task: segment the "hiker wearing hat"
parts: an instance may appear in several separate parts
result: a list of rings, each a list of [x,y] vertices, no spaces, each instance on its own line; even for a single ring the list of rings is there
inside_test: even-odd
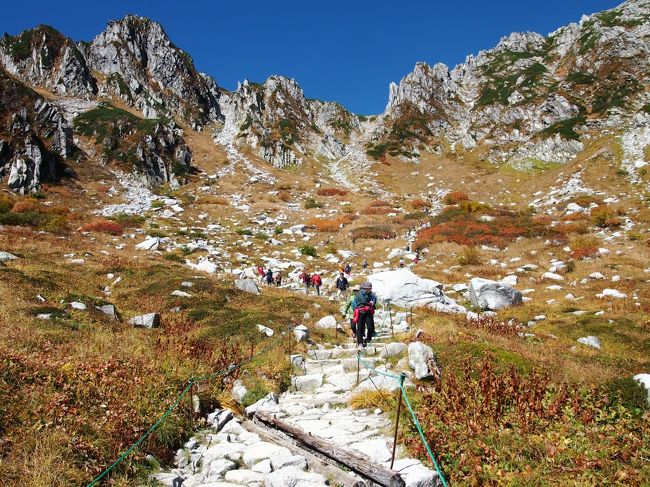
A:
[[[349,319],[350,326],[352,333],[352,337],[356,339],[356,324],[353,320],[354,314],[354,310],[353,303],[356,297],[356,293],[360,292],[360,285],[357,284],[352,287],[352,293],[349,297],[343,309],[342,313],[345,318]]]
[[[355,296],[353,303],[354,314],[353,319],[356,324],[356,329],[357,345],[363,347],[370,342],[374,334],[374,315],[377,297],[372,291],[372,282],[366,281],[361,285],[361,289]],[[365,338],[363,337],[367,329],[367,334]]]

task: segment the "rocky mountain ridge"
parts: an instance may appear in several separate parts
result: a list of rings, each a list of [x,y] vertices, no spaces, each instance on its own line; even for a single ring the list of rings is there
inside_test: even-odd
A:
[[[514,33],[501,39],[496,47],[471,56],[452,69],[442,64],[417,63],[413,72],[389,86],[389,99],[384,113],[370,118],[353,114],[337,103],[307,99],[295,80],[273,75],[262,84],[245,81],[233,92],[218,87],[214,79],[197,71],[189,55],[174,45],[160,24],[134,14],[113,22],[91,42],[75,43],[50,27],[40,26],[16,36],[5,35],[0,42],[0,63],[15,80],[48,90],[55,97],[117,101],[142,113],[144,119],[178,120],[194,130],[209,127],[216,142],[234,149],[247,149],[279,169],[313,159],[339,168],[342,160],[352,169],[370,164],[367,158],[382,160],[393,158],[416,162],[426,153],[444,153],[454,158],[460,152],[474,151],[482,160],[519,165],[534,161],[565,164],[584,148],[584,141],[599,134],[617,131],[644,131],[650,122],[650,101],[645,88],[650,82],[648,55],[650,51],[650,1],[630,0],[615,9],[584,17],[578,22],[559,29],[545,37],[536,33]],[[156,177],[148,182],[169,180]]]

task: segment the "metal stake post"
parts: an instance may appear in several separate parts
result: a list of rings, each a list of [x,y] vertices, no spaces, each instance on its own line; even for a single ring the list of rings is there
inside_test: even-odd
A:
[[[390,468],[392,471],[396,452],[398,432],[400,415],[402,400],[402,396],[403,384],[405,379],[405,375],[403,372],[400,376],[400,386],[398,390],[398,400],[396,421],[394,435],[394,441]]]
[[[194,384],[194,380],[190,379],[191,381],[189,395],[189,420],[190,418],[191,429],[194,430],[194,407],[193,398]]]
[[[388,300],[387,303],[388,310],[389,312],[389,316],[391,329],[391,333],[393,340],[394,338],[394,331],[392,315],[392,310],[390,306],[390,300]]]
[[[359,383],[360,367],[360,353],[358,350],[357,355],[357,371],[356,384],[358,387]]]

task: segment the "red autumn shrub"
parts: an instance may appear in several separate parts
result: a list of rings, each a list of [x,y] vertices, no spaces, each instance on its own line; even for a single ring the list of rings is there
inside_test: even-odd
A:
[[[347,191],[338,189],[336,188],[319,188],[317,191],[317,195],[322,196],[343,196],[347,195]]]
[[[84,225],[80,229],[80,231],[85,232],[95,232],[104,233],[112,235],[122,235],[123,231],[123,226],[119,223],[111,220],[101,219],[96,219]]]
[[[320,232],[326,232],[333,233],[339,231],[342,225],[346,225],[352,222],[356,216],[347,214],[338,218],[332,219],[312,218],[306,222],[307,225],[313,227]]]
[[[453,205],[458,203],[462,201],[466,201],[470,199],[467,194],[463,192],[459,191],[454,191],[449,193],[444,197],[443,202],[448,205]]]
[[[417,199],[413,200],[409,203],[412,208],[417,210],[418,209],[428,208],[431,207],[431,203],[423,199]]]

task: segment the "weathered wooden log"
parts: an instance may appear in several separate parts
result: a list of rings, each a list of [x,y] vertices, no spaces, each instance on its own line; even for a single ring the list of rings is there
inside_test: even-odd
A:
[[[383,487],[404,487],[405,483],[400,474],[384,467],[376,464],[360,454],[349,451],[332,444],[330,442],[309,434],[300,429],[286,423],[265,412],[257,412],[253,415],[256,419],[285,433],[292,438],[319,453],[345,466],[365,478]]]

